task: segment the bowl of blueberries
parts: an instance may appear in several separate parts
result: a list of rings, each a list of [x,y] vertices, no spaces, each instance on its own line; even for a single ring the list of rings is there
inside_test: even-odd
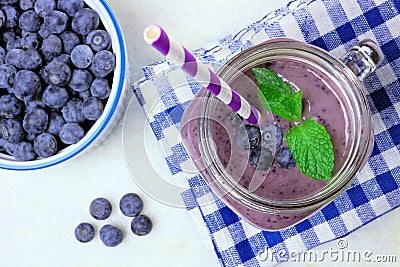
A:
[[[0,0],[0,168],[15,170],[29,170],[45,168],[58,164],[83,153],[103,139],[117,123],[123,112],[126,105],[126,93],[129,83],[126,48],[122,32],[117,20],[108,4],[103,0]]]

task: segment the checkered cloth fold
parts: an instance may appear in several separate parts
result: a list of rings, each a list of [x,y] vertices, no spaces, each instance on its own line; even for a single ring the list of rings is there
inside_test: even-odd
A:
[[[189,175],[183,172],[181,166],[190,163],[189,156],[179,141],[170,141],[170,154],[165,157],[165,162],[171,171],[171,180],[190,187],[181,195],[188,209],[199,226],[206,228],[220,262],[224,266],[261,266],[272,265],[288,259],[289,253],[273,254],[272,258],[266,260],[263,253],[268,249],[272,251],[305,251],[325,242],[342,237],[400,205],[400,79],[400,0],[295,0],[275,12],[270,13],[260,20],[207,46],[196,50],[194,54],[215,71],[234,55],[243,50],[271,38],[285,36],[310,43],[329,51],[336,56],[341,56],[359,41],[365,38],[373,39],[381,46],[385,58],[380,67],[364,81],[372,114],[375,142],[373,152],[366,165],[349,188],[336,199],[308,219],[290,228],[276,232],[262,231],[245,222],[233,212],[210,191],[202,177],[197,173]],[[134,84],[133,89],[147,116],[149,122],[158,142],[163,143],[168,136],[178,135],[180,119],[185,108],[201,87],[195,81],[169,62],[163,61],[143,68],[145,78]],[[213,200],[212,204],[201,205],[206,199]],[[154,99],[161,99],[154,109]]]

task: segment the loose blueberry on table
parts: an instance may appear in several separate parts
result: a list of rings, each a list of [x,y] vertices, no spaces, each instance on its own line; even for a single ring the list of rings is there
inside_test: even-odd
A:
[[[137,216],[142,211],[143,207],[143,201],[137,194],[133,193],[126,193],[121,199],[119,204],[121,212],[126,216],[131,217]]]
[[[131,225],[131,229],[134,234],[139,236],[143,236],[148,234],[151,232],[153,225],[151,219],[147,216],[142,214],[137,216],[132,220]]]
[[[108,218],[111,214],[112,210],[112,206],[110,202],[107,199],[103,198],[100,197],[95,199],[91,202],[89,210],[92,217],[98,220],[104,220]]]
[[[77,240],[83,243],[85,243],[89,242],[93,239],[95,235],[95,231],[93,226],[91,224],[87,223],[80,223],[76,228],[74,233]]]
[[[119,204],[121,212],[128,217],[133,217],[130,226],[132,233],[139,236],[149,235],[153,227],[153,224],[151,220],[148,216],[140,214],[143,209],[143,201],[139,195],[135,193],[127,193],[121,197]],[[110,224],[107,224],[100,228],[100,238],[105,245],[109,247],[114,247],[120,244],[123,239],[123,232],[118,228]],[[105,198],[100,197],[95,199],[91,202],[89,210],[92,217],[98,220],[105,220],[111,215],[112,207],[110,201]],[[95,234],[93,226],[88,223],[84,222],[78,225],[75,230],[75,237],[80,241],[85,243],[91,241]],[[2,122],[0,119],[0,126]],[[0,139],[0,145],[2,139]]]
[[[120,229],[109,224],[107,224],[100,228],[100,238],[104,244],[105,245],[108,247],[114,247],[118,245],[122,242],[123,238],[123,233]]]
[[[0,151],[5,154],[9,154],[19,161],[26,161],[49,157],[70,145],[79,142],[103,112],[109,96],[116,62],[111,45],[112,41],[97,12],[85,4],[84,0],[1,0],[0,5],[0,122]]]

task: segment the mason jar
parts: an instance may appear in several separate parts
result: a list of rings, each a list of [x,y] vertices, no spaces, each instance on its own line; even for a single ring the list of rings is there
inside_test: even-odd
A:
[[[250,125],[206,89],[200,91],[184,112],[181,123],[181,136],[185,147],[197,168],[215,194],[221,198],[225,204],[245,220],[259,228],[271,231],[284,229],[303,220],[322,208],[346,189],[352,182],[369,157],[373,147],[373,133],[371,125],[371,114],[362,80],[382,62],[382,52],[372,40],[363,40],[340,59],[315,46],[298,41],[285,38],[276,38],[260,44],[237,54],[216,73],[260,112],[259,125]],[[274,71],[296,91],[302,90],[302,120],[313,118],[325,127],[330,136],[334,153],[334,168],[330,180],[315,180],[303,174],[297,166],[285,142],[285,130],[298,124],[289,122],[269,112],[261,103],[253,68],[266,68]],[[276,141],[273,145],[269,144],[271,137]]]

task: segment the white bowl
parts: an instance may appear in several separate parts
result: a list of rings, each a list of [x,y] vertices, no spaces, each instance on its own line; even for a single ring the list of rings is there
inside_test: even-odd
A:
[[[124,112],[127,102],[126,97],[126,93],[129,87],[129,79],[127,55],[127,50],[122,32],[116,17],[105,0],[84,0],[88,6],[97,11],[104,26],[111,36],[112,40],[112,49],[116,59],[116,65],[113,78],[111,93],[104,108],[103,114],[87,132],[85,136],[77,144],[70,145],[51,157],[45,158],[40,158],[30,161],[17,161],[10,155],[0,153],[0,168],[12,170],[31,170],[49,167],[55,165],[82,154],[88,151],[92,148],[107,136],[118,122]]]

